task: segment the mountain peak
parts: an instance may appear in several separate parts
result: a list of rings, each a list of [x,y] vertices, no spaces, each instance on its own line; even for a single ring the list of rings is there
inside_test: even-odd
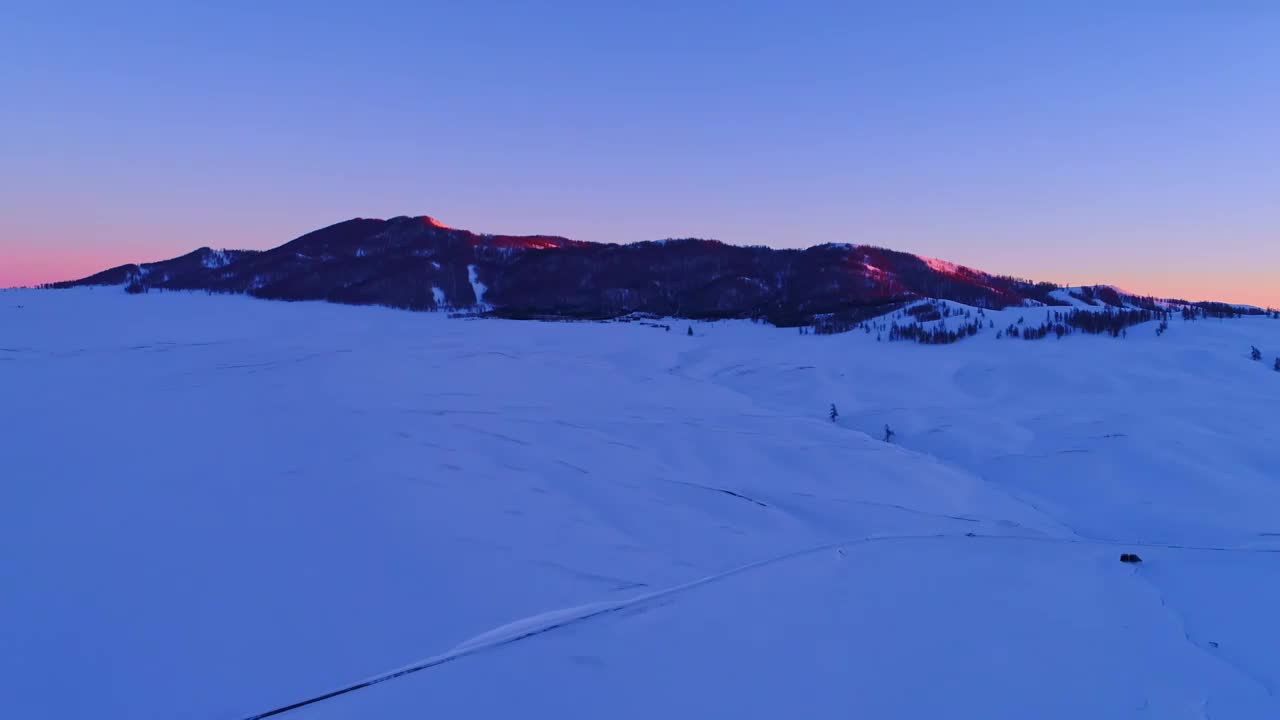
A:
[[[357,218],[321,228],[268,251],[216,251],[205,248],[171,260],[122,267],[56,286],[127,284],[133,281],[147,287],[244,293],[264,298],[370,304],[422,310],[480,306],[510,317],[605,318],[637,313],[698,318],[761,318],[780,325],[811,324],[819,317],[867,316],[886,312],[918,299],[937,298],[989,309],[1020,305],[1073,305],[1058,286],[995,275],[945,261],[868,245],[824,244],[801,250],[738,246],[705,240],[674,240],[618,245],[576,241],[549,235],[489,235],[451,228],[428,214],[379,220]],[[1115,307],[1152,302],[1101,288],[1082,297],[1096,296]]]

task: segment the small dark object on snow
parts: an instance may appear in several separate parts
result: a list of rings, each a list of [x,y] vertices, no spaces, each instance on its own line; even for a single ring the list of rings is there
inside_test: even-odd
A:
[[[965,535],[967,537],[976,537],[976,534],[972,532],[966,532]]]
[[[893,430],[892,431],[887,423],[884,429],[884,442],[891,442],[891,441],[895,434]]]
[[[1213,648],[1217,648],[1219,647],[1219,643],[1215,641],[1210,641],[1209,640],[1208,645]]]
[[[694,334],[691,326],[689,326],[687,330],[687,335],[689,336],[693,336]]]
[[[1128,553],[1123,553],[1120,557],[1120,561],[1124,563],[1141,563],[1142,561],[1140,557],[1136,554]]]

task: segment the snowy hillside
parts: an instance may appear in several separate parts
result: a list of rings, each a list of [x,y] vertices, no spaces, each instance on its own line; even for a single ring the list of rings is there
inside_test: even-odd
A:
[[[0,706],[10,718],[248,718],[407,666],[415,672],[278,715],[283,718],[818,718],[1255,719],[1280,718],[1280,447],[1274,413],[1280,402],[1280,319],[1174,320],[1159,338],[1152,323],[1129,328],[1126,339],[1087,335],[1027,342],[997,339],[993,329],[947,347],[877,341],[871,331],[815,336],[744,321],[705,323],[528,323],[317,303],[272,303],[239,296],[84,289],[0,292],[0,422],[5,473],[0,500],[0,617]],[[984,312],[994,328],[1043,320],[1044,307]]]

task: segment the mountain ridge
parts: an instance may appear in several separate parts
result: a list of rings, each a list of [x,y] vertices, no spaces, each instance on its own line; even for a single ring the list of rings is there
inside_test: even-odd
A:
[[[753,318],[784,326],[811,324],[816,317],[866,318],[920,299],[945,299],[991,309],[1025,305],[1072,306],[1059,285],[987,273],[970,267],[871,245],[824,243],[797,250],[733,245],[716,240],[686,238],[614,244],[572,240],[561,236],[484,234],[450,227],[428,215],[385,219],[353,218],[317,229],[269,250],[215,250],[205,246],[173,259],[117,266],[80,279],[48,284],[52,289],[92,285],[123,285],[132,292],[166,289],[237,293],[278,300],[320,300],[350,304],[372,304],[415,310],[472,309],[503,317],[603,319],[637,313],[698,319]],[[1129,295],[1104,285],[1075,289],[1069,295],[1092,305],[1151,308],[1189,302]]]

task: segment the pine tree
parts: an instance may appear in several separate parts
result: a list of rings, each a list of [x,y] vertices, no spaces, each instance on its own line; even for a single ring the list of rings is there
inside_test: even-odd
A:
[[[693,336],[693,331],[691,326],[688,326],[687,333],[688,336]]]
[[[835,404],[833,402],[830,406],[829,415],[831,421],[834,422],[838,418],[839,414]]]
[[[1252,360],[1256,361],[1260,361],[1262,357],[1261,351],[1256,347],[1251,347],[1251,356]]]

